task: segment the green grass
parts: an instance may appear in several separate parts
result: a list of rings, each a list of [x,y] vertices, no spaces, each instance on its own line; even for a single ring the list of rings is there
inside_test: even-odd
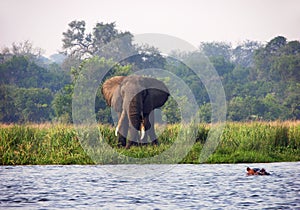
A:
[[[0,125],[0,165],[9,165],[42,164],[83,164],[106,163],[110,164],[125,163],[131,158],[135,158],[139,160],[158,157],[165,152],[167,154],[160,159],[156,159],[155,163],[200,163],[201,152],[206,142],[211,126],[207,124],[193,125],[189,126],[173,125],[169,125],[158,133],[162,134],[159,136],[160,146],[134,146],[127,150],[123,148],[118,148],[113,127],[106,125],[99,125],[95,128],[87,128],[75,129],[72,125],[52,124],[46,124],[36,125],[26,124],[24,125]],[[300,122],[294,121],[288,121],[286,122],[262,122],[240,123],[227,123],[220,138],[220,142],[214,151],[205,162],[208,163],[231,163],[300,161]],[[107,148],[99,146],[101,139],[109,144],[113,149],[107,152]],[[186,151],[181,149],[191,144],[190,139],[197,139],[190,150]],[[99,130],[104,138],[99,138]],[[176,157],[180,157],[184,154],[184,158],[176,159]],[[178,144],[173,148],[175,140]],[[105,154],[100,156],[96,154]]]

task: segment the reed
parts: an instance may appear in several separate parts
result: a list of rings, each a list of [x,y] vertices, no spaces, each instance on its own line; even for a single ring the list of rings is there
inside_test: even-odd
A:
[[[174,150],[174,154],[170,154],[170,163],[176,162],[181,163],[200,163],[200,157],[210,130],[212,125],[206,124],[192,125],[188,126],[176,124],[172,125],[160,126],[156,128],[159,135],[160,146],[134,146],[127,150],[123,148],[118,148],[114,132],[114,128],[108,125],[98,125],[92,132],[87,130],[91,128],[82,128],[80,132],[71,125],[55,124],[49,123],[45,124],[4,125],[0,125],[0,165],[48,164],[94,164],[94,159],[88,149],[95,153],[103,153],[103,148],[98,148],[99,141],[105,141],[114,149],[114,153],[101,157],[95,161],[98,163],[107,163],[114,164],[126,162],[123,157],[142,159],[154,157],[168,150],[177,141],[177,148],[183,148],[187,145],[192,143],[192,147],[182,160],[177,160],[176,157],[182,155],[180,150]],[[300,161],[300,121],[289,121],[281,122],[277,121],[275,122],[269,122],[227,123],[220,138],[218,145],[213,154],[204,162],[211,163],[226,163],[259,162]],[[99,131],[103,136],[99,137]]]
[[[49,125],[45,126],[41,125],[11,125],[9,126],[1,126],[0,131],[0,163],[3,165],[12,165],[35,164],[85,164],[92,163],[88,156],[87,157],[77,138],[76,133],[69,125]]]

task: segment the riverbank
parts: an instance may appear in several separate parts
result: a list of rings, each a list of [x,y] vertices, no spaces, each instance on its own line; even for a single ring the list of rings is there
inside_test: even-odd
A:
[[[286,121],[284,122],[261,122],[239,123],[227,123],[224,129],[219,143],[215,151],[205,162],[208,163],[246,163],[296,161],[300,161],[300,121]],[[95,164],[87,154],[80,143],[78,132],[72,125],[54,124],[46,124],[32,125],[0,125],[0,165],[51,164]],[[114,128],[107,125],[99,125],[99,129],[104,133],[107,142],[121,154],[130,157],[140,158],[151,157],[159,154],[170,147],[177,138],[180,129],[180,125],[169,125],[164,128],[159,137],[160,145],[155,147],[152,146],[132,147],[128,150],[124,149],[120,149],[116,147],[116,138],[114,135]],[[206,141],[210,128],[208,124],[197,125],[196,140],[192,148],[186,156],[180,163],[198,163],[202,148]],[[118,163],[114,158],[110,161],[105,160],[105,163],[115,164]]]

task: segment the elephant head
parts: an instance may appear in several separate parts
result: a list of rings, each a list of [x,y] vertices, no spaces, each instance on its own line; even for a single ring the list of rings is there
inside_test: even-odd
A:
[[[157,144],[157,138],[154,129],[154,117],[153,110],[164,105],[168,98],[169,92],[164,83],[156,79],[142,76],[133,75],[131,76],[116,76],[105,81],[102,87],[102,93],[108,105],[112,107],[117,112],[119,117],[115,135],[118,135],[119,143],[120,144],[129,148],[134,141],[137,142],[138,136],[138,130],[141,134],[140,138],[143,142],[147,142],[147,135],[151,138],[153,144]],[[130,134],[130,140],[126,141],[128,130]]]

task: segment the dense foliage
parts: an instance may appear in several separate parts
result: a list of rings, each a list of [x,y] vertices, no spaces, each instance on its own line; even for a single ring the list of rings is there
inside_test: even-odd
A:
[[[160,55],[158,50],[151,46],[138,46],[133,44],[131,32],[121,32],[117,30],[114,23],[97,23],[92,32],[87,34],[84,21],[72,21],[67,31],[63,33],[63,51],[61,55],[52,57],[60,57],[56,62],[42,57],[41,50],[33,48],[29,41],[19,44],[13,44],[12,48],[1,49],[0,58],[0,122],[6,123],[17,122],[40,122],[51,121],[72,122],[72,101],[74,86],[78,78],[83,75],[83,69],[96,62],[98,67],[104,69],[108,66],[112,67],[108,73],[103,75],[105,79],[115,75],[127,75],[138,70],[150,68],[167,69],[185,82],[192,91],[199,106],[200,121],[210,122],[211,108],[210,101],[206,89],[199,79],[188,67],[176,60]],[[292,119],[300,119],[300,41],[287,41],[285,37],[277,36],[265,44],[252,41],[246,41],[234,47],[227,43],[220,42],[200,43],[199,51],[206,55],[220,76],[225,91],[227,103],[227,119],[233,121]],[[102,123],[112,123],[111,110],[107,106],[99,90],[96,95],[95,112],[98,121]],[[181,119],[176,101],[171,98],[163,108],[164,113],[170,123],[175,123]],[[190,57],[192,53],[180,52],[173,52],[172,56],[183,60]],[[113,54],[114,60],[109,59]],[[133,56],[125,57],[129,53]]]

